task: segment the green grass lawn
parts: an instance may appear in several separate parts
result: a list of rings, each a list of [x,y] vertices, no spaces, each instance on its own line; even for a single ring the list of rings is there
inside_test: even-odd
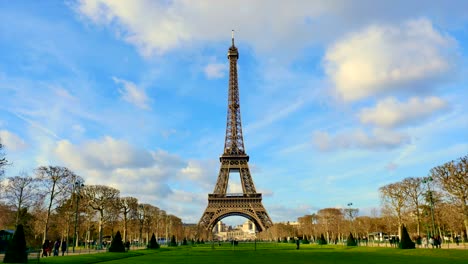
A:
[[[444,249],[426,249],[404,250],[389,248],[358,247],[352,248],[337,246],[302,245],[297,251],[294,244],[274,244],[258,243],[255,251],[253,243],[240,243],[238,247],[233,247],[226,243],[221,246],[215,245],[214,250],[210,244],[172,248],[162,248],[158,250],[141,250],[124,253],[103,253],[73,256],[41,258],[40,263],[107,263],[111,264],[124,263],[132,264],[145,263],[201,263],[205,264],[218,263],[254,263],[258,264],[265,263],[312,263],[316,264],[329,263],[354,263],[358,264],[370,263],[389,264],[404,263],[415,264],[419,263],[432,264],[446,264],[468,263],[468,250]]]

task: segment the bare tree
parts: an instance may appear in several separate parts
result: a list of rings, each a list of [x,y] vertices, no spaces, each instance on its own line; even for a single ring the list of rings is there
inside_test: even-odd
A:
[[[311,215],[304,215],[303,217],[299,217],[298,220],[301,230],[303,234],[304,235],[308,237],[308,239],[312,239],[312,236],[315,235],[314,232],[315,226],[317,219],[317,215],[313,214]]]
[[[421,213],[420,207],[423,202],[425,190],[424,185],[421,178],[407,178],[402,181],[402,190],[404,194],[408,199],[408,204],[413,212],[416,218],[417,226],[417,233],[419,237],[420,235]]]
[[[16,219],[15,223],[17,226],[20,222],[20,213],[23,208],[27,208],[31,206],[40,201],[41,196],[38,190],[38,184],[40,180],[29,176],[24,173],[20,176],[8,177],[4,187],[4,197],[8,204],[12,205],[16,210]]]
[[[390,212],[391,212],[396,216],[398,223],[398,235],[401,239],[401,228],[403,221],[403,212],[405,205],[404,189],[401,183],[399,182],[397,183],[389,184],[384,186],[379,189],[381,196],[383,206],[388,208]]]
[[[99,247],[103,246],[102,245],[103,229],[103,225],[106,221],[107,214],[110,208],[116,203],[120,193],[120,191],[114,188],[106,186],[100,185],[86,185],[83,190],[84,198],[87,203],[87,205],[97,212],[98,212],[99,216]]]
[[[154,226],[158,224],[157,223],[159,220],[159,215],[160,211],[159,208],[149,204],[144,204],[145,215],[144,218],[144,228],[146,232],[146,239],[147,243],[149,242],[150,234],[151,231],[154,231]]]
[[[138,230],[139,230],[138,242],[141,243],[142,243],[143,239],[142,235],[144,223],[146,217],[147,211],[146,213],[146,208],[145,204],[138,204],[137,208],[137,212],[136,216],[138,221],[138,226],[139,226]]]
[[[138,202],[137,198],[131,197],[122,197],[124,198],[120,198],[119,203],[120,209],[123,215],[124,226],[123,241],[127,241],[128,226],[128,222],[130,218],[136,214],[136,211],[138,206]]]
[[[468,234],[468,204],[467,206],[468,198],[468,155],[458,159],[457,161],[452,161],[436,167],[430,170],[430,176],[435,179],[437,183],[439,183],[443,190],[447,193],[460,204],[463,210],[465,230],[466,234]]]
[[[39,179],[41,179],[44,184],[48,203],[47,208],[47,215],[45,221],[44,234],[43,239],[43,243],[47,238],[49,228],[49,224],[50,216],[54,206],[60,203],[61,199],[67,196],[66,195],[70,185],[76,177],[76,176],[72,171],[65,167],[53,166],[42,166],[36,169],[36,173]]]
[[[352,208],[349,206],[352,206],[352,202],[348,204],[349,207],[347,208],[343,208],[343,214],[348,221],[349,221],[350,231],[351,232],[355,233],[355,236],[357,236],[354,225],[354,219],[358,216],[359,212],[359,209],[357,208]]]
[[[1,142],[1,137],[0,139],[0,179],[4,174],[4,167],[8,165],[8,161],[5,157],[5,154],[3,152],[4,145]]]
[[[341,210],[336,208],[325,208],[323,209],[322,209],[317,212],[319,225],[322,227],[322,231],[326,233],[328,243],[329,242],[330,242],[332,238],[336,238],[340,236],[341,236],[341,224],[343,219],[343,215]]]

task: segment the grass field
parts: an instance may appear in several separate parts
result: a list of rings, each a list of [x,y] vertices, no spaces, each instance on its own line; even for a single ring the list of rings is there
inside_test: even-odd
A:
[[[416,264],[420,263],[431,264],[446,264],[468,263],[468,250],[446,249],[426,249],[404,250],[392,248],[360,247],[351,248],[339,246],[302,245],[297,251],[294,244],[274,244],[258,243],[255,251],[253,243],[241,244],[235,248],[226,243],[221,246],[215,245],[213,249],[211,244],[192,246],[187,246],[172,248],[162,248],[158,250],[141,250],[124,253],[109,253],[87,254],[73,256],[41,258],[40,263],[104,263],[111,264],[124,263],[128,264],[149,263],[201,263],[205,264],[224,263],[254,263],[258,264],[265,263],[312,263],[316,264],[333,263],[354,263],[358,264],[371,263],[387,264],[405,263]]]

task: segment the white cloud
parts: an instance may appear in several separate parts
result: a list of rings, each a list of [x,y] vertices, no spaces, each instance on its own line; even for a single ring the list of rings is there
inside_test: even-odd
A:
[[[415,97],[411,98],[406,102],[399,102],[394,97],[390,97],[378,102],[374,108],[365,108],[360,111],[359,116],[361,122],[365,124],[371,124],[383,127],[390,128],[421,121],[426,119],[436,112],[447,108],[448,106],[446,101],[438,97],[429,97],[422,99]]]
[[[223,78],[227,69],[227,64],[217,63],[211,63],[207,65],[206,65],[204,69],[205,76],[209,79],[212,79]]]
[[[0,141],[5,147],[7,149],[11,151],[21,151],[27,148],[27,143],[26,145],[25,141],[15,134],[6,130],[0,130]]]
[[[372,133],[368,134],[361,130],[347,131],[338,134],[332,135],[326,132],[320,131],[316,131],[313,136],[313,142],[316,147],[322,151],[331,151],[341,149],[350,149],[352,148],[376,150],[385,149],[390,149],[395,148],[410,142],[410,138],[407,135],[393,131],[380,129],[373,129]]]
[[[456,54],[456,41],[450,37],[436,30],[428,20],[422,19],[407,22],[398,26],[385,26],[381,25],[371,26],[359,32],[351,34],[337,42],[328,49],[324,59],[327,74],[335,84],[337,96],[345,101],[354,101],[378,94],[397,90],[411,93],[430,88],[436,83],[447,78],[450,73],[454,70]]]
[[[124,100],[142,109],[149,110],[151,109],[149,105],[150,98],[149,100],[149,98],[146,94],[144,89],[142,88],[137,87],[135,83],[114,77],[113,78],[114,82],[118,84],[122,84],[123,85],[123,89],[119,89],[119,92]]]
[[[294,43],[302,43],[297,37],[306,38],[304,33],[311,30],[305,21],[305,17],[312,13],[316,13],[318,9],[322,10],[324,5],[300,3],[278,7],[278,4],[265,1],[243,1],[239,2],[213,1],[188,1],[184,0],[168,1],[109,1],[103,0],[97,1],[81,0],[75,7],[76,11],[94,23],[114,27],[119,37],[136,46],[142,55],[146,57],[167,52],[172,49],[181,47],[190,42],[229,40],[231,29],[242,32],[243,39],[252,39],[256,46],[269,49],[279,43],[292,43],[291,39],[295,39]],[[271,17],[271,13],[278,14]]]
[[[127,1],[97,0],[79,0],[72,6],[79,15],[95,24],[110,27],[118,37],[135,46],[143,56],[147,57],[156,54],[162,54],[174,49],[184,47],[193,49],[193,43],[208,41],[214,42],[223,41],[228,42],[231,29],[235,29],[240,37],[237,39],[249,42],[257,52],[274,52],[276,57],[296,52],[312,43],[328,41],[349,31],[371,23],[400,21],[429,13],[442,17],[450,16],[450,21],[463,22],[466,18],[464,11],[467,7],[466,1],[433,1],[422,4],[417,1],[408,0],[382,1],[292,1],[291,5],[279,0],[258,0],[220,1],[216,0],[194,1],[184,0],[162,1],[139,0]],[[279,49],[287,47],[287,51],[277,52]]]
[[[59,141],[55,149],[56,155],[67,164],[77,168],[96,169],[138,168],[144,168],[152,166],[155,162],[151,152],[142,149],[138,149],[132,146],[128,143],[122,140],[117,140],[108,136],[100,140],[91,140],[86,142],[80,146],[76,146],[66,140]]]

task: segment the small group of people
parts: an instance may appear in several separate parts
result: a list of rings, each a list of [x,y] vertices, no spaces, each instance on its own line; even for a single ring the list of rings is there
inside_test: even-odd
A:
[[[59,256],[59,252],[61,248],[62,255],[63,257],[67,249],[67,243],[64,239],[62,242],[59,238],[55,242],[47,240],[46,239],[42,246],[42,257],[52,256],[51,255],[52,253],[52,251],[54,256]]]
[[[432,248],[436,247],[434,248],[441,248],[441,238],[440,236],[436,236],[436,237],[431,236],[429,239],[429,243],[432,247]]]
[[[400,240],[398,236],[392,236],[389,240],[391,246],[398,247],[400,242]]]

